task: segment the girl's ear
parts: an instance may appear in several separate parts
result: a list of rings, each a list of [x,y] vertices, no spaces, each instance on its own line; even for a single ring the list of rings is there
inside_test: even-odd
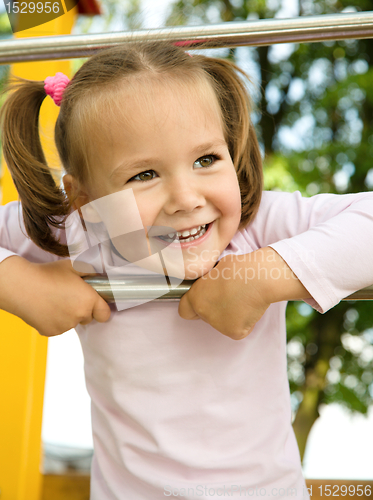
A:
[[[74,200],[73,205],[74,210],[79,209],[84,205],[90,202],[87,192],[86,194],[79,186],[79,184],[75,178],[72,175],[68,174],[63,176],[63,180],[64,188],[69,200]]]
[[[82,216],[81,207],[85,206],[83,210],[84,214],[84,221],[86,222],[97,223],[102,221],[101,218],[95,209],[88,194],[80,188],[79,184],[73,176],[69,174],[63,176],[63,182],[65,191],[67,195],[70,200],[74,200],[72,207],[75,210],[79,210],[81,218]]]

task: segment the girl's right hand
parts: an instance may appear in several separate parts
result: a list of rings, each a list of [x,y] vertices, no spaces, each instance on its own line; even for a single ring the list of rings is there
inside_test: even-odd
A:
[[[43,264],[31,263],[20,256],[11,256],[0,263],[0,308],[5,310],[19,317],[37,330],[40,334],[48,337],[61,334],[80,324],[85,325],[92,321],[105,322],[110,318],[110,307],[97,293],[93,288],[84,281],[82,277],[93,273],[80,273],[74,270],[69,259]]]

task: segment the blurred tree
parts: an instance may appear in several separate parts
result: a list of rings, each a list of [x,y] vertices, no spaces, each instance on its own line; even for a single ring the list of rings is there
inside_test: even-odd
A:
[[[223,55],[234,59],[244,68],[251,67],[261,91],[256,97],[258,110],[256,114],[257,128],[265,156],[265,185],[267,189],[300,190],[305,196],[326,192],[340,193],[365,191],[373,187],[373,40],[345,40],[321,43],[277,45],[270,47],[226,49]],[[293,423],[302,458],[309,433],[318,416],[320,405],[337,402],[354,411],[366,414],[373,400],[373,312],[371,302],[342,302],[322,316],[305,303],[289,303],[287,310],[288,348],[288,370],[295,419]],[[167,23],[171,25],[192,24],[336,13],[345,10],[373,10],[373,0],[299,0],[297,10],[289,11],[286,1],[276,0],[177,0],[173,4]]]
[[[4,39],[11,38],[13,34],[12,30],[7,13],[5,11],[0,14],[0,39]],[[0,89],[3,87],[8,76],[9,70],[9,65],[0,65]]]
[[[0,14],[0,38],[4,38],[11,37],[12,35],[12,31],[8,16],[6,12],[7,11],[5,11]]]
[[[79,16],[73,32],[81,33],[96,32],[100,33],[124,30],[133,30],[140,29],[143,21],[141,6],[141,0],[101,0],[100,4],[102,8],[102,15],[96,16]],[[80,60],[74,69],[77,70],[83,64],[84,60]]]
[[[12,30],[7,13],[5,11],[0,14],[0,40],[10,38],[13,36]],[[9,73],[10,65],[0,65],[0,92],[4,87],[7,81]],[[4,99],[5,99],[5,95],[0,96],[0,106]],[[0,177],[1,175],[1,166],[0,164]],[[1,152],[1,143],[0,145],[0,154]],[[0,199],[1,197],[1,188],[0,190]]]

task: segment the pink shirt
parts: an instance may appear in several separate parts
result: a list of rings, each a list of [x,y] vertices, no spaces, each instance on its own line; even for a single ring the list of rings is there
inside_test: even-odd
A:
[[[291,424],[291,408],[286,366],[285,302],[273,303],[246,339],[233,341],[202,321],[187,321],[178,316],[178,303],[153,301],[121,312],[114,311],[108,323],[102,324],[94,322],[76,328],[84,352],[86,385],[92,400],[92,425],[95,450],[91,474],[91,500],[158,500],[176,496],[189,499],[260,497],[307,498],[297,446]],[[302,199],[300,193],[264,192],[259,211],[254,221],[235,236],[220,257],[230,254],[245,254],[269,245],[282,256],[314,298],[307,301],[320,312],[325,312],[351,293],[373,283],[373,193],[338,195],[324,194]],[[54,261],[58,258],[41,250],[23,235],[18,223],[18,204],[10,203],[0,210],[0,260],[16,253],[34,262]]]

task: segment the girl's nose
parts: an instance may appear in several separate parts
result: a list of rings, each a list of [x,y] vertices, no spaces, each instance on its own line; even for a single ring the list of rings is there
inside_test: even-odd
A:
[[[185,178],[180,178],[169,183],[165,186],[166,192],[166,201],[164,204],[163,209],[169,216],[179,211],[186,212],[191,212],[197,208],[203,207],[206,203],[205,197],[199,187],[189,180]]]

